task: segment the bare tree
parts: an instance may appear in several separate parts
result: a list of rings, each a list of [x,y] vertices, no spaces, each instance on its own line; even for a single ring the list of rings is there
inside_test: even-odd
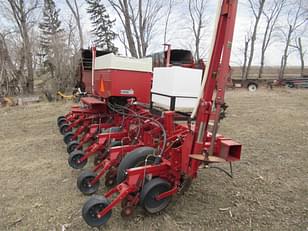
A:
[[[34,75],[33,64],[33,59],[30,40],[29,35],[29,31],[32,24],[31,17],[34,11],[38,6],[38,2],[37,0],[31,3],[26,4],[25,0],[7,0],[10,7],[11,13],[17,25],[20,35],[22,39],[22,56],[21,67],[25,61],[25,65],[26,63],[27,76],[24,76],[24,80],[22,84],[24,92],[32,93],[34,88],[34,83],[33,79]]]
[[[66,2],[74,17],[76,22],[76,24],[78,28],[80,43],[80,49],[84,48],[83,47],[84,42],[83,38],[83,34],[81,24],[81,19],[79,11],[79,7],[77,3],[77,0],[66,0]],[[73,5],[72,3],[73,1]]]
[[[304,3],[303,7],[305,12],[308,12],[308,2],[307,1],[305,2]]]
[[[108,0],[111,5],[118,15],[122,24],[126,35],[128,47],[130,52],[133,57],[142,57],[146,56],[147,50],[152,39],[154,28],[157,23],[159,19],[159,14],[163,7],[162,1],[144,0]]]
[[[126,0],[117,0],[119,1],[113,0],[108,0],[111,5],[114,9],[118,15],[124,28],[127,39],[128,47],[130,52],[133,57],[138,57],[138,56],[134,40],[133,31],[132,33],[130,14],[129,10],[128,1]]]
[[[302,40],[301,37],[296,37],[294,43],[295,44],[290,44],[290,48],[291,47],[297,50],[298,51],[299,59],[300,57],[301,67],[301,77],[305,76],[304,75],[304,72],[305,62],[304,58],[307,51],[306,48],[305,50],[302,44]]]
[[[246,70],[247,63],[248,57],[248,51],[249,45],[251,41],[251,37],[249,34],[245,36],[245,42],[243,56],[244,56],[243,59],[242,74],[242,80],[243,80],[247,79]]]
[[[4,94],[5,95],[14,95],[18,93],[19,93],[18,82],[19,82],[16,68],[11,59],[6,42],[6,36],[10,34],[7,32],[2,32],[4,33],[0,33],[0,95]]]
[[[265,30],[263,36],[263,40],[261,50],[261,55],[260,66],[258,75],[258,79],[262,77],[264,65],[265,57],[266,52],[272,38],[273,33],[277,24],[277,21],[282,10],[285,5],[286,1],[287,0],[272,0],[274,1],[270,1],[266,8],[264,6],[263,13],[264,17],[265,15],[266,21],[266,25]]]
[[[291,43],[292,40],[298,29],[306,23],[308,19],[308,15],[303,6],[304,6],[304,1],[302,0],[296,0],[290,3],[290,7],[287,13],[287,29],[286,31],[283,27],[281,30],[282,37],[285,45],[283,54],[281,60],[281,64],[279,76],[279,80],[284,78],[285,70],[287,65],[289,54],[289,50]]]
[[[58,68],[59,81],[63,89],[69,89],[74,86],[76,82],[80,80],[80,71],[79,67],[81,54],[80,51],[80,37],[78,26],[74,23],[72,18],[71,18],[64,22],[64,29],[63,38],[54,43],[53,46],[54,51],[59,54],[55,55],[54,61]]]
[[[125,56],[128,56],[129,47],[128,47],[125,35],[125,32],[124,31],[120,31],[120,33],[118,35],[119,41],[123,44],[125,52]]]
[[[73,38],[73,35],[76,27],[72,21],[72,18],[70,18],[67,23],[68,31],[67,46],[70,47],[71,47]]]
[[[265,2],[265,0],[248,0],[249,6],[252,11],[253,15],[255,19],[254,23],[253,30],[251,37],[250,48],[248,62],[245,73],[245,78],[246,80],[249,76],[250,70],[254,55],[256,38],[257,38],[257,33],[259,24],[262,14]]]
[[[300,58],[301,64],[301,77],[304,77],[304,68],[305,66],[304,57],[307,51],[308,50],[304,50],[303,47],[301,39],[301,38],[300,36],[297,40],[296,48],[297,48]]]
[[[189,0],[188,4],[189,12],[190,19],[192,24],[191,28],[193,32],[195,45],[195,57],[198,61],[200,58],[200,42],[203,36],[203,34],[205,27],[207,19],[205,15],[206,13],[205,9],[207,4],[207,0]]]
[[[298,41],[297,46],[297,47],[299,54],[301,62],[301,77],[304,77],[304,72],[305,64],[304,57],[307,51],[308,50],[304,50],[301,40],[301,37],[299,37],[297,41]]]
[[[164,37],[163,41],[165,41],[162,43],[166,44],[167,42],[167,35],[169,23],[170,16],[172,12],[172,8],[175,3],[175,0],[169,0],[168,4],[168,8],[166,14],[166,19],[164,29]]]
[[[80,41],[79,32],[78,28],[74,22],[73,16],[66,20],[64,22],[64,29],[67,33],[67,47],[70,51],[72,55],[74,55],[80,52]]]

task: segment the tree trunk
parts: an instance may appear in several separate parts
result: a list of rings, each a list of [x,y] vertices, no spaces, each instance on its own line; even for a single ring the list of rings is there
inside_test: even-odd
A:
[[[261,60],[258,76],[258,78],[262,78],[264,67],[264,58],[265,54],[262,52],[261,56]]]
[[[5,37],[4,35],[0,34],[0,59],[1,63],[0,72],[0,85],[4,91],[6,95],[14,95],[18,93],[20,93],[14,90],[18,89],[19,76],[17,76],[17,71],[15,66],[12,61],[6,44]],[[10,90],[12,89],[13,91]]]
[[[131,28],[130,18],[128,4],[127,0],[124,0],[123,3],[124,9],[123,9],[125,28],[126,35],[128,43],[130,54],[131,52],[132,57],[134,57],[138,58],[138,56],[135,45],[133,35]]]
[[[167,35],[169,20],[172,9],[172,0],[169,0],[168,12],[167,13],[165,25],[164,30],[164,42],[162,43],[166,44],[167,40]]]
[[[12,10],[12,15],[14,18],[19,30],[22,39],[22,43],[23,47],[22,51],[21,67],[19,71],[21,76],[24,76],[22,83],[22,87],[25,93],[33,93],[34,88],[33,75],[34,77],[33,64],[33,59],[31,50],[31,46],[29,36],[29,13],[33,11],[33,10],[37,8],[38,1],[33,1],[31,7],[26,8],[24,3],[28,1],[20,0],[18,1],[8,0]],[[24,61],[27,68],[27,76],[23,75],[24,69],[24,65]]]
[[[266,24],[266,28],[264,34],[262,43],[261,56],[258,78],[262,78],[263,71],[264,67],[264,64],[265,54],[272,38],[272,35],[276,25],[278,19],[281,12],[284,7],[287,0],[275,0],[274,2],[273,0],[273,5],[270,5],[268,9],[263,11],[264,16],[265,16],[267,21]],[[265,11],[269,11],[268,13]]]
[[[131,24],[132,24],[135,35],[135,39],[137,44],[137,48],[138,56],[139,58],[143,56],[142,53],[142,48],[141,37],[142,35],[141,31],[142,27],[140,23],[142,23],[142,0],[139,0],[138,10],[137,14],[137,18],[135,15],[134,10],[133,12],[133,7],[132,7],[129,2],[129,6],[131,10],[131,17],[130,15],[131,20]],[[139,32],[138,30],[136,21],[138,20],[139,17]]]
[[[79,33],[80,45],[81,50],[83,47],[83,43],[84,45],[83,39],[83,35],[81,26],[80,22],[78,23],[77,24],[78,29]]]
[[[130,52],[131,56],[136,57],[136,58],[145,56],[153,33],[152,28],[157,24],[158,20],[159,12],[162,6],[162,0],[141,0],[137,1],[125,0],[107,0],[111,5],[118,15],[124,28],[127,40],[127,46]],[[136,2],[136,7],[132,6],[131,2]]]
[[[193,32],[194,36],[195,50],[194,55],[197,60],[200,60],[200,42],[202,38],[202,28],[203,30],[206,23],[205,22],[205,17],[204,12],[207,1],[205,0],[195,1],[189,0],[188,4],[189,14],[191,21],[192,25],[191,28]]]
[[[196,49],[195,54],[196,60],[200,60],[200,53],[199,49],[200,45],[200,39],[199,38],[197,39],[196,37],[196,42],[195,43]]]
[[[301,64],[301,77],[304,77],[304,65],[305,67],[304,58],[304,54],[302,44],[300,36],[298,39],[298,47],[300,56]]]
[[[145,27],[144,22],[144,20],[147,20],[143,18],[142,7],[142,0],[139,0],[139,28],[140,36],[141,50],[142,50],[140,58],[141,57],[147,56],[146,55],[147,46],[146,44],[144,36],[145,34],[144,29],[145,31],[144,25]],[[149,4],[148,2],[147,4]]]
[[[242,69],[242,80],[246,80],[246,69],[247,61],[248,53],[249,41],[251,40],[247,39],[249,40],[245,40],[244,55],[244,61]]]
[[[76,0],[74,0],[74,8],[72,5],[70,1],[71,0],[66,0],[66,2],[70,9],[75,19],[77,26],[79,34],[80,45],[80,49],[82,49],[84,44],[83,38],[83,34],[81,24],[80,20],[81,22],[78,6]]]
[[[263,38],[261,53],[260,67],[259,69],[258,78],[262,78],[262,77],[264,66],[265,53],[267,48],[267,46],[269,42],[268,33],[269,33],[270,25],[270,21],[267,22],[267,23],[265,32]]]
[[[253,32],[251,40],[250,54],[247,67],[246,69],[245,78],[246,80],[249,76],[250,70],[252,63],[254,55],[255,44],[257,33],[258,26],[262,13],[264,6],[265,0],[261,0],[260,3],[259,9],[258,10],[258,14],[256,16],[256,21],[255,23]]]
[[[284,78],[286,66],[287,65],[288,53],[289,48],[291,39],[291,34],[292,36],[293,29],[292,25],[289,25],[288,36],[287,35],[286,45],[284,51],[284,52],[281,63],[279,78],[279,80],[282,80]]]
[[[25,34],[24,42],[25,46],[25,53],[27,70],[28,74],[26,80],[26,92],[29,93],[33,93],[34,89],[34,83],[33,76],[34,78],[33,64],[33,60],[32,56],[31,47],[27,31]]]

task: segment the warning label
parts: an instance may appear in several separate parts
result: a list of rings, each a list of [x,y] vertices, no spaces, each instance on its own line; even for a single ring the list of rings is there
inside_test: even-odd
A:
[[[134,90],[133,89],[130,89],[126,90],[120,90],[120,94],[125,95],[133,95],[134,94]]]

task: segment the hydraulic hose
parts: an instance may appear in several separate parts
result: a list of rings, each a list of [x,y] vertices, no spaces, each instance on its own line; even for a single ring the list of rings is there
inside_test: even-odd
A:
[[[128,115],[127,113],[119,111],[116,108],[115,110],[114,106],[124,109],[123,108],[127,109],[135,114],[136,115],[132,116],[141,119],[148,119],[150,120],[159,126],[162,131],[163,135],[163,144],[159,154],[159,156],[163,156],[162,155],[165,149],[167,141],[167,138],[166,131],[162,124],[158,121],[150,117],[146,117],[146,116],[139,115],[134,111],[133,110],[126,107],[120,105],[116,105],[116,104],[113,106],[112,104],[108,103],[108,107],[112,110],[118,113],[124,115],[122,114]]]

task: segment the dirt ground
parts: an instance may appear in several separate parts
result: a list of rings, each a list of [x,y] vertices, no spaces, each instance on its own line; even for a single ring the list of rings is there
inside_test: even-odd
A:
[[[308,97],[308,90],[297,90],[275,89],[273,90],[259,90],[253,93],[242,90],[227,91],[226,100],[229,105],[227,118],[222,122],[220,133],[229,136],[243,144],[242,160],[233,165],[235,177],[231,179],[216,169],[201,169],[198,177],[185,195],[174,198],[170,206],[159,215],[148,216],[139,208],[131,219],[123,220],[120,215],[120,208],[114,209],[112,218],[102,230],[174,230],[288,230],[308,230]],[[0,109],[0,143],[1,157],[0,180],[0,230],[95,230],[86,225],[81,216],[81,207],[88,198],[80,193],[75,185],[79,171],[70,169],[67,164],[67,155],[63,141],[56,125],[56,117],[68,111],[70,103],[58,102],[56,103],[44,103]],[[106,190],[101,186],[100,195]],[[224,165],[225,170],[229,165]]]

